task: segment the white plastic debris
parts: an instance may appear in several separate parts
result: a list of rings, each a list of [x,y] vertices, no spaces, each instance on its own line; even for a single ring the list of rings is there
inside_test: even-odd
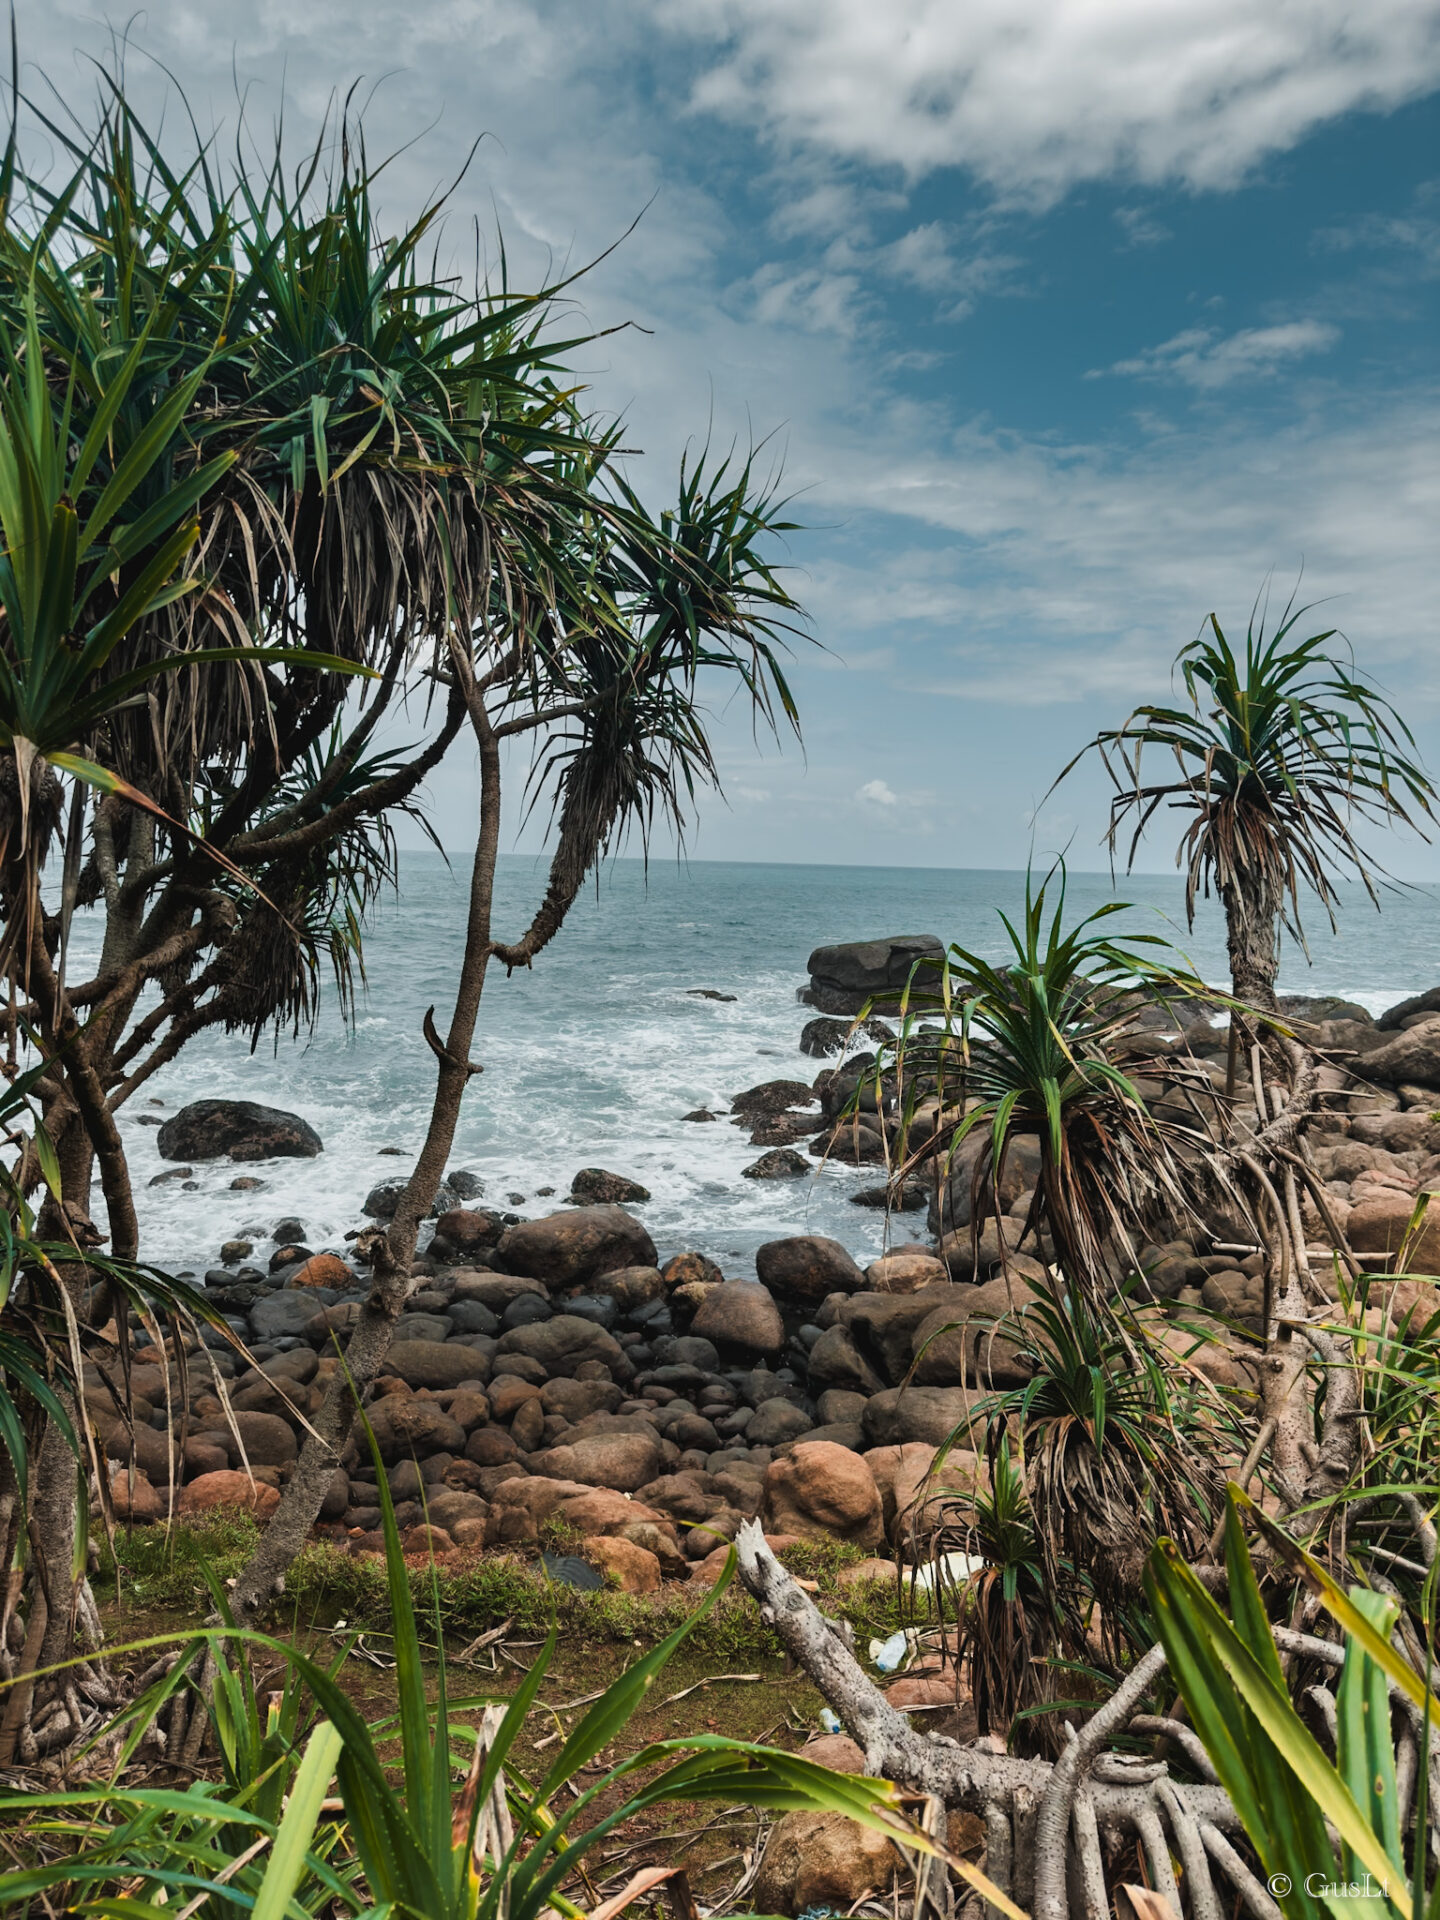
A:
[[[943,1585],[961,1586],[987,1564],[983,1558],[955,1551],[942,1556],[939,1565]],[[937,1569],[934,1560],[910,1570],[909,1575],[912,1585],[933,1593]]]
[[[896,1671],[905,1659],[910,1644],[906,1633],[902,1628],[883,1642],[877,1639],[871,1639],[869,1646],[870,1659],[883,1674]]]
[[[822,1731],[828,1734],[835,1734],[843,1732],[843,1722],[829,1707],[821,1709],[819,1720]]]

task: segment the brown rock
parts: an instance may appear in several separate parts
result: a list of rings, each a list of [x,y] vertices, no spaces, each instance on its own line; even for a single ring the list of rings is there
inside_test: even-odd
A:
[[[835,1291],[853,1293],[864,1288],[864,1275],[841,1243],[823,1236],[789,1236],[763,1245],[756,1252],[756,1269],[759,1280],[774,1293],[805,1304],[817,1304]]]
[[[508,1424],[527,1401],[540,1401],[541,1389],[513,1375],[503,1374],[493,1378],[485,1390],[490,1416],[496,1422]]]
[[[865,1775],[864,1755],[858,1744],[847,1734],[825,1734],[810,1739],[801,1751],[801,1757],[833,1772],[849,1775]]]
[[[221,1508],[239,1508],[253,1513],[257,1519],[267,1519],[278,1505],[280,1497],[278,1489],[251,1478],[243,1472],[225,1471],[203,1475],[182,1489],[176,1509],[180,1515],[193,1515]]]
[[[488,1424],[490,1417],[490,1404],[486,1392],[476,1389],[463,1389],[458,1391],[448,1400],[446,1410],[450,1419],[467,1433],[480,1426]]]
[[[778,1307],[765,1284],[733,1279],[708,1290],[692,1322],[691,1333],[714,1341],[717,1346],[735,1348],[752,1355],[769,1358],[779,1354],[784,1344],[784,1328]]]
[[[562,1495],[559,1502],[565,1521],[578,1532],[587,1535],[617,1533],[638,1520],[664,1522],[667,1516],[660,1511],[625,1494],[606,1487],[597,1487]]]
[[[587,1289],[595,1295],[613,1297],[620,1313],[627,1314],[665,1295],[666,1284],[660,1270],[653,1266],[632,1266],[615,1269],[590,1281]]]
[[[1023,1353],[1017,1336],[1026,1304],[1037,1296],[1035,1290],[1017,1275],[1008,1280],[1000,1277],[983,1285],[959,1290],[967,1297],[957,1300],[953,1295],[917,1326],[912,1338],[916,1382],[922,1385],[951,1386],[979,1383],[989,1387],[1023,1386],[1033,1374],[1033,1365]]]
[[[799,1443],[766,1470],[762,1510],[766,1531],[787,1532],[810,1538],[834,1537],[867,1546],[879,1545],[884,1535],[880,1494],[864,1457],[828,1442]]]
[[[517,1446],[525,1453],[533,1452],[541,1443],[545,1434],[546,1417],[537,1395],[521,1404],[517,1409],[510,1423],[510,1433]]]
[[[903,1710],[925,1707],[957,1704],[957,1692],[954,1671],[946,1673],[904,1675],[885,1689],[885,1698],[890,1705]]]
[[[889,1561],[870,1557],[841,1569],[837,1576],[837,1583],[843,1587],[859,1587],[867,1584],[880,1583],[893,1588],[897,1581],[896,1567]],[[863,1766],[837,1770],[864,1772]],[[838,1739],[844,1736],[829,1736]],[[807,1748],[807,1756],[811,1757]]]
[[[290,1275],[287,1284],[290,1288],[324,1287],[345,1290],[355,1286],[355,1276],[340,1257],[332,1253],[318,1253],[309,1257]]]
[[[930,1254],[897,1252],[874,1261],[864,1272],[865,1289],[876,1292],[898,1294],[911,1294],[929,1286],[949,1284],[949,1271],[944,1262]]]
[[[1358,1252],[1395,1252],[1405,1239],[1415,1204],[1411,1194],[1392,1189],[1371,1191],[1352,1208],[1347,1226],[1351,1246]],[[1440,1273],[1440,1208],[1432,1202],[1413,1245],[1408,1262],[1411,1268],[1425,1274]]]
[[[546,1321],[511,1329],[500,1336],[492,1371],[501,1372],[512,1356],[531,1359],[544,1368],[549,1376],[576,1377],[579,1366],[596,1360],[612,1372],[623,1367],[623,1350],[607,1331],[581,1316],[560,1313]]]
[[[442,1214],[436,1222],[435,1236],[460,1253],[472,1253],[495,1246],[505,1233],[504,1224],[498,1215],[481,1209],[453,1208]]]
[[[451,1551],[456,1544],[448,1531],[436,1524],[419,1523],[404,1530],[401,1535],[401,1548],[407,1554],[438,1554]]]
[[[450,1488],[443,1484],[429,1489],[426,1507],[430,1523],[448,1532],[455,1523],[463,1519],[485,1519],[489,1511],[488,1503],[478,1493]]]
[[[586,1485],[633,1492],[659,1476],[665,1455],[658,1435],[652,1431],[640,1432],[592,1433],[571,1444],[563,1445],[533,1454],[530,1459],[532,1472],[554,1479],[566,1479]]]
[[[509,1228],[497,1249],[501,1263],[510,1271],[563,1287],[576,1286],[618,1268],[637,1265],[655,1267],[657,1251],[644,1225],[618,1205],[582,1206]]]
[[[605,1573],[610,1582],[624,1592],[637,1594],[658,1592],[661,1584],[661,1564],[655,1554],[629,1540],[617,1536],[597,1535],[583,1540],[581,1549],[587,1559]]]
[[[110,1496],[116,1520],[133,1524],[150,1524],[162,1519],[167,1511],[167,1500],[152,1484],[143,1471],[121,1465],[110,1470]],[[183,1503],[179,1510],[184,1512]]]
[[[697,1252],[685,1252],[674,1256],[661,1270],[666,1287],[671,1288],[690,1283],[719,1284],[725,1277],[715,1261]]]
[[[757,1912],[796,1915],[818,1908],[846,1912],[870,1893],[883,1893],[889,1886],[900,1862],[892,1844],[883,1836],[837,1812],[794,1812],[785,1814],[770,1833],[752,1898]]]

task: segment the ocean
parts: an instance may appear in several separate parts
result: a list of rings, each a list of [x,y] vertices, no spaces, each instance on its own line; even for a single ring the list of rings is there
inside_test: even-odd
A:
[[[740,1174],[759,1154],[744,1128],[682,1121],[690,1109],[724,1107],[739,1090],[776,1077],[810,1081],[826,1062],[800,1054],[797,1037],[812,1012],[795,998],[816,945],[902,933],[933,933],[999,959],[1008,951],[997,913],[1022,908],[1025,876],[1002,871],[753,864],[623,860],[610,863],[529,973],[490,969],[473,1054],[485,1067],[469,1088],[450,1165],[481,1177],[485,1204],[528,1217],[559,1207],[578,1168],[597,1165],[640,1181],[654,1196],[640,1210],[664,1258],[687,1248],[708,1253],[730,1275],[750,1274],[756,1246],[781,1234],[816,1233],[837,1237],[863,1261],[883,1248],[885,1218],[848,1198],[877,1180],[877,1169],[827,1165],[805,1179],[753,1182]],[[416,851],[402,856],[400,892],[377,907],[365,946],[368,983],[348,1027],[328,986],[316,1030],[297,1039],[202,1035],[121,1111],[148,1260],[175,1271],[204,1271],[228,1238],[251,1238],[263,1263],[279,1220],[299,1217],[309,1247],[344,1249],[343,1234],[364,1224],[360,1203],[374,1183],[400,1175],[422,1139],[435,1076],[420,1024],[429,1005],[444,1032],[462,945],[469,859]],[[1282,989],[1347,996],[1375,1012],[1440,980],[1440,904],[1430,892],[1388,892],[1380,915],[1357,891],[1333,937],[1318,909],[1309,916],[1310,960],[1287,942]],[[301,1113],[325,1142],[319,1158],[237,1168],[227,1161],[194,1166],[194,1186],[148,1184],[163,1171],[152,1120],[202,1097],[241,1097]],[[1212,901],[1187,933],[1179,879],[1070,874],[1070,908],[1088,911],[1117,896],[1136,905],[1109,927],[1173,939],[1207,981],[1226,980],[1223,916]],[[518,855],[500,861],[496,930],[518,938],[545,886],[544,864]],[[236,1173],[259,1175],[261,1192],[232,1192]],[[77,928],[77,963],[99,929]],[[891,1240],[912,1234],[904,1216],[892,1224]],[[725,1002],[693,996],[705,988],[735,997]]]

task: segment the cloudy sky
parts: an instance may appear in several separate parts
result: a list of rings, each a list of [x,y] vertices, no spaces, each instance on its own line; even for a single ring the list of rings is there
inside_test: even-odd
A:
[[[408,144],[387,177],[397,219],[455,171],[476,136],[486,135],[453,203],[456,252],[503,230],[515,279],[591,258],[640,223],[581,289],[589,323],[634,322],[584,355],[599,404],[627,415],[646,490],[658,499],[687,442],[768,436],[809,531],[792,538],[793,579],[824,648],[796,661],[805,744],[758,752],[738,714],[718,715],[728,801],[707,803],[691,849],[698,857],[1006,867],[1071,840],[1076,865],[1098,865],[1103,791],[1083,778],[1035,815],[1053,775],[1091,732],[1167,689],[1169,661],[1210,610],[1239,630],[1267,577],[1282,601],[1300,576],[1318,624],[1340,626],[1440,763],[1436,569],[1440,449],[1440,4],[1419,0],[888,0],[277,0],[153,0],[130,24],[129,73],[138,87],[175,73],[202,119],[234,121],[237,82],[254,118],[285,110],[293,132],[319,125],[337,90],[363,80],[371,151]],[[24,79],[83,104],[110,22],[72,0],[18,0]],[[448,844],[473,837],[469,768],[457,761],[431,796]],[[1399,871],[1440,878],[1440,857],[1421,847],[1397,855]]]

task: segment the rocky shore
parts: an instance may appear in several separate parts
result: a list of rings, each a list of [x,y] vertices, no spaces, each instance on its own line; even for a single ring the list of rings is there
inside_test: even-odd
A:
[[[942,1502],[965,1504],[984,1479],[981,1398],[1030,1377],[1019,1320],[1046,1274],[1047,1247],[1025,1236],[1036,1162],[1018,1142],[977,1236],[971,1224],[973,1150],[933,1156],[902,1201],[928,1228],[862,1268],[835,1238],[789,1235],[761,1245],[752,1272],[726,1274],[695,1250],[657,1247],[644,1222],[645,1188],[604,1168],[579,1169],[567,1203],[533,1220],[487,1205],[473,1175],[450,1173],[388,1361],[366,1409],[409,1546],[437,1550],[535,1545],[558,1518],[594,1567],[630,1591],[655,1591],[665,1579],[712,1580],[741,1521],[758,1515],[773,1537],[840,1538],[872,1554],[922,1555]],[[228,1243],[204,1290],[257,1363],[242,1365],[217,1329],[179,1359],[151,1345],[136,1352],[127,1388],[119,1367],[88,1369],[85,1398],[107,1454],[116,1514],[140,1523],[240,1504],[263,1516],[274,1506],[365,1295],[366,1228],[341,1248],[311,1249],[297,1220],[275,1223],[276,1251],[262,1270],[244,1241]],[[1304,1220],[1323,1274],[1337,1227],[1373,1274],[1371,1314],[1440,1305],[1429,1281],[1384,1279],[1422,1191],[1440,1183],[1440,988],[1373,1018],[1343,1002],[1287,1001],[1283,1011],[1324,1055],[1330,1107],[1314,1149],[1330,1204]],[[874,1054],[845,1054],[852,1015],[880,983],[893,994],[927,944],[912,937],[816,954],[809,1001],[832,1009],[804,1025],[801,1053],[835,1060],[811,1080],[777,1079],[736,1094],[724,1119],[746,1127],[763,1157],[745,1171],[757,1178],[812,1172],[822,1157],[882,1166],[898,1125],[889,1090],[866,1090],[861,1112],[840,1119]],[[1253,1386],[1264,1265],[1221,1215],[1142,1251],[1139,1299],[1157,1337],[1218,1385]],[[320,1139],[297,1117],[233,1102],[199,1101],[164,1123],[161,1151],[191,1159],[318,1155]],[[379,1493],[368,1445],[352,1441],[333,1475],[320,1530],[359,1554],[378,1548]],[[1181,1055],[1210,1087],[1225,1087],[1228,1036],[1201,1010],[1181,1029],[1150,1009],[1130,1042],[1137,1070]],[[1440,1272],[1440,1218],[1423,1224],[1407,1265],[1419,1274]],[[911,1117],[908,1144],[949,1141],[938,1098]],[[393,1211],[397,1182],[366,1198],[371,1222]],[[937,1449],[957,1437],[937,1474]]]

